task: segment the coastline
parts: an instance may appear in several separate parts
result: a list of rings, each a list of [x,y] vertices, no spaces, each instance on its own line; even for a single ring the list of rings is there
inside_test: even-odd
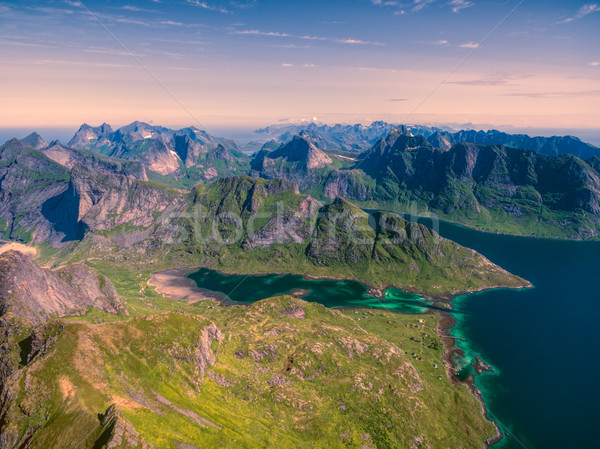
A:
[[[485,449],[489,448],[504,438],[503,434],[497,422],[490,418],[480,390],[474,384],[474,378],[472,374],[462,382],[454,376],[454,367],[452,362],[453,354],[464,355],[463,351],[458,348],[453,337],[448,332],[456,323],[456,319],[450,314],[453,299],[459,295],[479,293],[488,290],[505,288],[514,290],[518,290],[535,287],[527,281],[528,285],[520,287],[492,287],[456,292],[451,294],[433,295],[414,289],[397,287],[390,285],[377,289],[363,282],[369,289],[368,294],[379,293],[381,299],[387,288],[398,288],[409,293],[414,293],[422,295],[434,300],[442,301],[450,305],[450,310],[431,309],[425,313],[438,313],[441,317],[436,331],[444,346],[444,353],[442,358],[448,378],[455,387],[466,386],[479,402],[484,419],[493,424],[497,433],[483,442]],[[177,267],[154,273],[148,281],[148,285],[156,288],[157,293],[174,300],[185,300],[192,304],[196,302],[206,300],[217,301],[220,305],[225,307],[235,305],[227,296],[197,287],[195,282],[187,276],[202,267]],[[344,279],[324,276],[304,275],[304,279],[313,279],[348,280]],[[241,274],[239,273],[229,273],[219,270],[214,270],[224,274]],[[297,296],[299,290],[295,290],[289,294]],[[348,308],[370,308],[357,306]],[[391,312],[400,313],[396,311],[390,310]]]
[[[496,434],[484,441],[484,448],[488,449],[495,444],[499,442],[505,437],[500,428],[499,424],[489,416],[487,407],[480,391],[474,384],[474,376],[470,375],[463,381],[457,380],[453,373],[454,371],[452,360],[454,354],[463,356],[465,352],[458,348],[455,342],[455,338],[450,335],[448,331],[453,328],[457,321],[449,312],[440,312],[441,319],[438,324],[437,332],[444,345],[444,351],[443,360],[449,380],[454,386],[466,386],[480,404],[483,417],[489,422],[493,424],[496,430]]]

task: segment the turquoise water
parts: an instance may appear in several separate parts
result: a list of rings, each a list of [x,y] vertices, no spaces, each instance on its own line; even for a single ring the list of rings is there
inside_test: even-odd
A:
[[[303,295],[302,299],[322,304],[328,307],[364,307],[383,308],[404,313],[422,313],[430,308],[431,304],[423,297],[396,289],[387,289],[383,298],[377,298],[368,294],[368,287],[361,283],[351,280],[321,280],[306,279],[300,275],[277,275],[273,274],[263,275],[229,275],[203,268],[196,272],[189,275],[199,287],[207,290],[220,293],[226,302],[246,304],[277,295],[289,293],[295,290],[308,290],[307,294]]]
[[[465,339],[456,341],[467,357],[456,362],[464,367],[461,374],[465,376],[472,373],[471,364],[476,354],[494,367],[494,372],[476,376],[475,384],[481,391],[490,415],[508,435],[493,449],[552,448],[558,449],[599,447],[596,431],[600,417],[599,401],[600,397],[600,352],[598,348],[597,321],[600,314],[600,242],[578,242],[525,238],[484,233],[442,222],[439,229],[441,235],[480,252],[496,263],[533,283],[536,288],[518,291],[501,289],[456,297],[454,306],[457,325],[450,332]],[[381,307],[407,313],[421,313],[431,306],[425,298],[393,289],[388,290],[383,300],[369,296],[364,285],[354,281],[310,280],[294,275],[230,276],[209,270],[202,270],[190,276],[200,287],[229,294],[231,300],[246,303],[298,289],[311,290],[303,299],[318,302],[328,307],[361,306]],[[430,225],[427,219],[419,219],[423,224]]]

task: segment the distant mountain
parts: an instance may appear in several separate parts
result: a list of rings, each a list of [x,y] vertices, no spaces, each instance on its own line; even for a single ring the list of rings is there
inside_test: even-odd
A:
[[[331,126],[323,124],[310,123],[275,125],[257,130],[255,133],[275,138],[282,144],[292,140],[295,135],[300,135],[322,150],[331,151],[341,151],[357,153],[367,150],[380,139],[399,126],[380,121],[377,121],[368,126],[358,124],[354,125],[344,125],[338,124]],[[407,132],[420,133],[429,135],[438,129],[419,126],[403,127]]]
[[[288,142],[278,146],[272,145],[276,148],[272,150],[268,142],[261,151],[257,152],[253,157],[250,164],[251,169],[250,174],[257,177],[262,177],[267,179],[284,178],[297,183],[301,189],[306,189],[320,185],[331,170],[349,166],[355,160],[346,157],[321,151],[304,135],[296,135]]]
[[[427,137],[428,142],[437,148],[448,149],[454,145],[460,143],[473,143],[481,145],[503,145],[508,147],[532,150],[544,154],[550,155],[571,154],[583,159],[587,159],[594,156],[600,156],[600,148],[584,142],[573,136],[533,137],[522,134],[509,134],[495,130],[486,131],[463,130],[455,133],[451,133],[444,131],[439,131]]]
[[[528,150],[510,148],[496,145],[458,144],[447,150],[434,149],[424,136],[412,136],[393,131],[386,139],[382,139],[368,152],[361,154],[358,162],[348,170],[333,171],[325,182],[323,191],[330,199],[342,195],[369,203],[373,207],[391,207],[408,211],[410,204],[417,205],[421,213],[432,212],[448,220],[491,231],[565,238],[592,238],[600,236],[600,176],[596,157],[588,163],[572,155],[549,156]]]
[[[192,127],[174,130],[141,122],[134,122],[115,131],[107,123],[95,128],[86,124],[82,125],[69,143],[70,147],[94,151],[109,156],[131,160],[139,160],[149,172],[148,176],[152,179],[168,182],[179,187],[191,185],[199,181],[204,181],[219,177],[248,172],[249,160],[237,147],[233,141],[215,137],[202,130]]]
[[[433,147],[447,150],[459,143],[473,143],[481,145],[499,145],[536,151],[548,155],[572,154],[586,160],[593,156],[600,156],[600,149],[573,136],[533,137],[521,134],[510,134],[495,130],[484,131],[464,130],[454,132],[440,128],[416,125],[395,125],[379,121],[368,126],[362,125],[328,125],[312,123],[273,125],[256,131],[256,133],[274,138],[276,142],[285,143],[291,140],[294,135],[300,135],[308,140],[321,150],[330,151],[363,152],[371,148],[380,138],[385,138],[393,129],[398,129],[403,133],[415,136],[419,135],[424,136]]]
[[[35,149],[41,149],[46,147],[49,145],[44,140],[38,133],[34,132],[20,140],[26,145]]]

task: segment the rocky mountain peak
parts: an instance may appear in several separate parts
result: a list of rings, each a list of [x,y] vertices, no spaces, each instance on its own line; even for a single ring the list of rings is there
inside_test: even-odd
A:
[[[271,153],[270,157],[274,158],[278,157],[282,157],[286,158],[288,162],[300,162],[306,165],[307,168],[312,169],[318,168],[332,163],[332,160],[322,151],[317,148],[308,140],[304,137],[297,135],[289,143]]]
[[[47,142],[36,132],[33,132],[21,140],[24,144],[35,149],[40,149],[44,148],[48,146]]]

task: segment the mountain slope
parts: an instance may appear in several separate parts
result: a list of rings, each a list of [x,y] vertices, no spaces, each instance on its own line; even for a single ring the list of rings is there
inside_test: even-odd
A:
[[[402,134],[381,141],[368,152],[362,154],[352,171],[340,171],[332,173],[325,182],[324,192],[331,198],[342,194],[363,201],[369,201],[370,207],[384,206],[407,210],[412,204],[427,213],[432,212],[445,219],[491,231],[564,238],[594,238],[600,236],[600,174],[593,166],[572,155],[548,156],[532,151],[493,146],[484,146],[472,144],[459,144],[446,151],[433,148],[423,136],[412,137]]]
[[[64,167],[45,156],[42,152],[27,147],[20,141],[13,139],[0,147],[0,230],[3,234],[2,238],[22,241],[26,243],[36,239],[40,241],[46,241],[52,244],[59,244],[70,230],[62,230],[55,228],[52,224],[52,217],[47,216],[46,212],[50,204],[58,203],[68,189],[70,176],[69,171]],[[68,216],[72,208],[68,197],[64,197],[65,201],[61,206],[63,215]]]
[[[494,426],[482,417],[480,405],[464,386],[454,386],[438,364],[444,350],[436,337],[423,337],[416,318],[381,311],[361,327],[353,316],[285,296],[260,301],[247,307],[212,308],[203,303],[191,314],[169,313],[98,325],[78,323],[51,323],[32,336],[32,347],[44,349],[27,356],[27,365],[7,379],[7,387],[0,400],[0,438],[5,448],[40,448],[68,447],[75,440],[81,448],[220,447],[268,447],[295,448],[301,445],[336,448],[353,447],[452,447],[481,448],[482,442],[495,433]],[[434,315],[427,317],[427,326],[435,330],[439,319]],[[420,358],[407,355],[418,350]]]

